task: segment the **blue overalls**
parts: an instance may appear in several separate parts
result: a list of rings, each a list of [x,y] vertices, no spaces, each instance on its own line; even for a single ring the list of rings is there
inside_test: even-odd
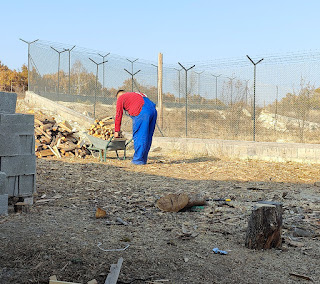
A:
[[[156,106],[148,97],[143,97],[144,101],[144,104],[138,116],[131,116],[133,123],[133,132],[134,148],[135,152],[132,161],[133,164],[142,165],[147,163],[148,154],[151,146],[152,140],[153,135],[156,123],[157,116],[157,112],[155,106]]]

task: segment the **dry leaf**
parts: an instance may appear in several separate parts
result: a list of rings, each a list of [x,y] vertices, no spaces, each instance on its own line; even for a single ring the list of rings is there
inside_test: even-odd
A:
[[[95,215],[96,218],[102,218],[106,217],[106,211],[100,208],[97,208]]]

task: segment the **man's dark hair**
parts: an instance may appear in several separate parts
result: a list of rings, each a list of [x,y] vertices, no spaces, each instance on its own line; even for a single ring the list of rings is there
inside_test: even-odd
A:
[[[120,92],[124,92],[126,91],[121,89],[117,91],[116,96],[117,97]]]

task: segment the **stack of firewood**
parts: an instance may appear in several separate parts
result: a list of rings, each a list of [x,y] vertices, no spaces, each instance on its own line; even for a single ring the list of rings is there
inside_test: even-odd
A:
[[[89,130],[88,129],[88,134],[101,139],[105,140],[109,140],[112,135],[113,135],[115,131],[114,119],[111,117],[107,117],[101,120],[96,119],[93,125],[92,124]]]
[[[35,119],[35,152],[37,157],[55,156],[60,157],[84,157],[88,154],[90,154],[88,150],[86,149],[84,141],[80,139],[74,135],[75,133],[69,123],[65,121],[58,123],[53,119],[45,119],[43,120]]]

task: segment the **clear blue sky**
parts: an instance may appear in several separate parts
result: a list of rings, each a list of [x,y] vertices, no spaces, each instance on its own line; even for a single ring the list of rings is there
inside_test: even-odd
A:
[[[299,1],[293,0],[246,1],[228,0],[213,1],[205,0],[193,0],[131,1],[125,0],[103,1],[63,0],[42,1],[0,0],[1,24],[0,60],[10,68],[19,69],[23,63],[27,63],[27,45],[19,41],[19,37],[29,41],[38,39],[61,43],[72,44],[83,47],[141,59],[156,61],[159,51],[164,54],[164,63],[172,64],[179,62],[193,62],[250,55],[259,55],[282,52],[320,49],[319,26],[320,1],[314,0]]]

